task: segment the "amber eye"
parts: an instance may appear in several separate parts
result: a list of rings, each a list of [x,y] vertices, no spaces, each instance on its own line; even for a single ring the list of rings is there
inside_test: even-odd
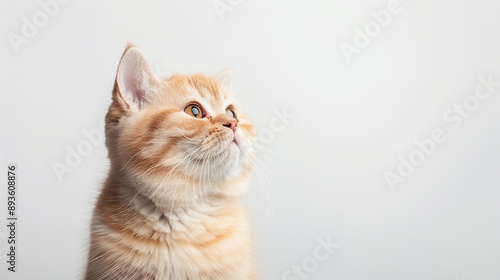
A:
[[[189,104],[184,110],[184,112],[196,118],[203,118],[203,114],[202,110],[199,105],[193,104]]]
[[[236,115],[234,111],[232,110],[234,109],[228,108],[226,110],[226,114],[230,116],[231,116],[231,117],[236,119]]]

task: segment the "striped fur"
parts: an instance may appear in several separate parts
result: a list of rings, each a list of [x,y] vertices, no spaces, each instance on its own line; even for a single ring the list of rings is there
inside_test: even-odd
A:
[[[109,174],[95,208],[91,228],[91,241],[85,279],[227,279],[236,280],[255,279],[248,222],[239,200],[247,187],[247,181],[252,167],[253,147],[255,136],[252,125],[240,111],[227,86],[223,81],[201,75],[175,75],[162,81],[155,77],[140,50],[130,45],[122,57],[114,86],[111,105],[106,118],[106,143],[111,164]],[[191,102],[197,102],[205,109],[207,116],[199,119],[185,113],[184,108]],[[223,126],[232,118],[225,113],[228,106],[232,106],[237,115],[238,123],[235,131]],[[126,91],[128,86],[144,95],[136,98]],[[129,81],[126,75],[132,75]]]

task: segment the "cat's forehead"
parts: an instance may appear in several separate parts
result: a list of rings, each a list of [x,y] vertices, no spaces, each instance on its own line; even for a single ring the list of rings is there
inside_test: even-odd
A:
[[[190,102],[195,101],[200,103],[205,109],[214,113],[225,109],[229,105],[233,103],[232,97],[225,88],[224,88],[213,79],[200,74],[195,75],[175,75],[168,80],[167,81],[169,86],[176,95],[176,99],[182,102]]]

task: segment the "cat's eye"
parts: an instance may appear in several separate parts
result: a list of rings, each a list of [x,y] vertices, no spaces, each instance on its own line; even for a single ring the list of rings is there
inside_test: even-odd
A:
[[[184,110],[184,112],[196,118],[203,118],[204,115],[202,110],[200,106],[196,104],[189,104]]]
[[[226,114],[230,116],[231,116],[231,117],[236,119],[236,115],[233,109],[229,107],[229,108],[226,109]]]

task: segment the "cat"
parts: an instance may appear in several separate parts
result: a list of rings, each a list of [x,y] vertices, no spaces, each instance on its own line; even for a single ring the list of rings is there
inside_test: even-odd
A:
[[[92,216],[89,255],[84,279],[168,279],[183,280],[226,279],[237,280],[256,279],[250,230],[240,199],[246,189],[254,160],[255,131],[252,124],[241,111],[230,91],[232,72],[227,70],[212,78],[200,74],[188,75],[176,74],[166,79],[157,79],[143,52],[137,47],[129,45],[124,52],[118,67],[112,95],[112,101],[105,119],[106,144],[110,161],[110,171],[97,202]]]

